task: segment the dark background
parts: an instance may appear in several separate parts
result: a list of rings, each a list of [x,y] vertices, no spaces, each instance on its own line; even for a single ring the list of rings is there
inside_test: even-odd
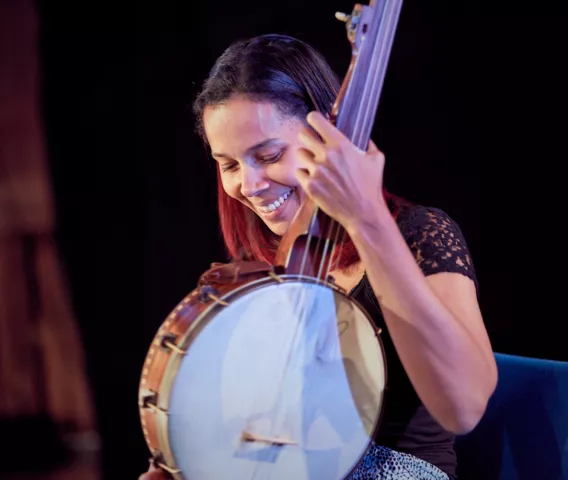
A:
[[[189,105],[216,57],[235,39],[273,31],[300,36],[321,50],[340,76],[346,71],[351,55],[342,24],[334,19],[335,10],[350,12],[353,4],[343,0],[290,0],[286,3],[218,1],[214,2],[156,2],[150,6],[121,3],[80,2],[72,5],[39,0],[43,81],[43,116],[59,216],[58,236],[71,283],[74,302],[83,335],[103,443],[105,478],[134,478],[147,467],[147,452],[138,419],[137,392],[142,363],[154,333],[176,303],[195,286],[197,278],[212,262],[226,259],[217,228],[213,163],[194,134]],[[496,351],[568,360],[562,340],[561,290],[553,288],[550,273],[532,273],[537,266],[550,265],[554,276],[563,274],[562,221],[546,219],[554,204],[552,180],[560,176],[566,156],[561,129],[565,122],[565,16],[558,8],[539,2],[538,8],[520,3],[407,0],[403,9],[372,138],[387,155],[386,185],[394,192],[420,203],[442,207],[462,226],[477,269],[482,310]]]

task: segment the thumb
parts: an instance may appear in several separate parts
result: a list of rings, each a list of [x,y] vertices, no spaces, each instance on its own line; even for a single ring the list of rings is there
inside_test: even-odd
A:
[[[367,149],[367,153],[371,154],[382,153],[373,141],[374,140],[369,140],[368,148]]]
[[[167,473],[160,469],[155,469],[153,466],[149,471],[141,475],[138,480],[167,480],[170,478],[167,474]]]

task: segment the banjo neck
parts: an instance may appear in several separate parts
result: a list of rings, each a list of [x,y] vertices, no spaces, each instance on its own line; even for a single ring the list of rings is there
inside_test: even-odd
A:
[[[336,13],[336,18],[346,23],[347,36],[352,48],[352,58],[331,113],[331,122],[356,146],[362,150],[367,150],[386,73],[389,58],[402,5],[402,0],[371,0],[369,5],[356,4],[351,14]],[[341,225],[324,212],[308,198],[304,202],[286,233],[282,238],[275,259],[276,266],[283,267],[286,273],[305,275],[326,281],[334,261],[334,255],[337,248],[341,248],[346,233]]]

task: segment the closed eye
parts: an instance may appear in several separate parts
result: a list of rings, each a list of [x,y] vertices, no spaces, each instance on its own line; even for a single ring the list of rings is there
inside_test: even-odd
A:
[[[268,163],[268,164],[277,162],[282,156],[286,149],[284,149],[270,155],[260,156],[257,157],[257,161],[260,163]],[[237,162],[233,163],[226,163],[220,166],[222,172],[230,172],[236,170],[238,167],[238,163]]]
[[[232,163],[234,164],[225,164],[220,166],[222,172],[226,172],[230,171],[235,170],[238,165],[237,163]]]
[[[277,161],[280,159],[284,152],[284,150],[281,150],[276,153],[271,155],[263,156],[260,157],[260,161],[264,162],[265,163],[272,163]]]

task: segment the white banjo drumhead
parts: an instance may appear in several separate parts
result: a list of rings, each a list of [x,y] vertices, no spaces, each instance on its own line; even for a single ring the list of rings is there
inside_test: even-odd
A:
[[[380,416],[386,379],[386,368],[382,347],[370,322],[356,304],[327,286],[297,281],[287,281],[283,283],[269,283],[232,299],[208,318],[202,319],[204,326],[190,344],[181,361],[170,392],[167,436],[173,458],[184,479],[193,480],[269,480],[339,480],[346,476],[365,453]],[[254,441],[243,441],[243,435],[248,435]]]

